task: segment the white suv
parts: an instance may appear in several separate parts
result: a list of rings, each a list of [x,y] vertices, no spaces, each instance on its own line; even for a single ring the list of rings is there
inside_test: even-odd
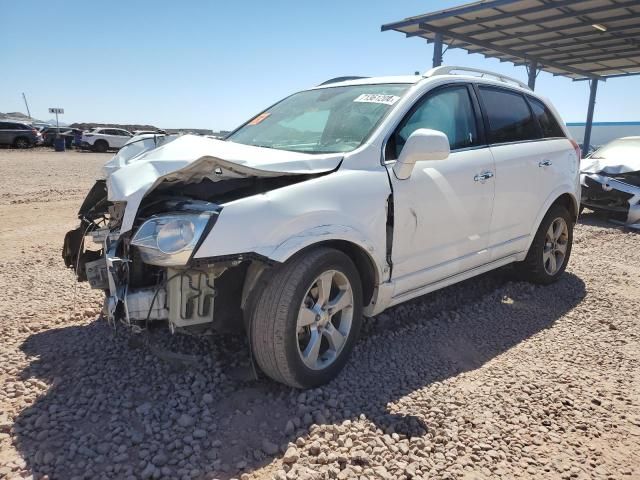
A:
[[[171,331],[211,332],[235,326],[248,334],[254,362],[271,378],[296,387],[313,387],[331,380],[343,367],[357,339],[363,317],[373,316],[392,306],[462,280],[513,263],[524,279],[545,285],[558,279],[568,263],[579,202],[579,150],[550,103],[518,82],[495,74],[496,79],[453,73],[464,68],[440,67],[423,75],[333,81],[290,96],[263,111],[222,140],[186,135],[134,150],[133,157],[112,162],[106,178],[96,183],[79,211],[81,225],[66,235],[63,255],[68,266],[75,268],[79,278],[106,292],[105,313],[110,322],[121,321],[139,330],[156,321],[166,321]],[[85,248],[87,235],[97,247]]]
[[[84,148],[89,148],[98,152],[105,152],[110,149],[118,149],[123,146],[132,138],[133,134],[127,130],[115,128],[101,128],[97,127],[87,132],[83,132],[81,144]]]

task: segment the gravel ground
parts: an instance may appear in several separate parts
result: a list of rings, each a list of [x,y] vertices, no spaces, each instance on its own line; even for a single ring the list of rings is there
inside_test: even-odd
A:
[[[640,478],[640,236],[586,215],[576,229],[574,251],[566,275],[554,286],[542,287],[512,281],[508,268],[476,278],[392,309],[368,321],[351,361],[338,379],[327,386],[302,393],[263,379],[251,380],[245,340],[228,335],[207,340],[171,335],[161,328],[140,336],[121,329],[113,332],[99,316],[100,295],[76,283],[62,264],[60,248],[65,231],[75,225],[74,214],[107,155],[38,151],[0,151],[0,439],[0,478],[201,478],[351,479]]]

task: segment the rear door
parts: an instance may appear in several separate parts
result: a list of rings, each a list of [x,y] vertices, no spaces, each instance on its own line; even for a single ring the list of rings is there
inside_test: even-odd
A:
[[[543,202],[549,198],[557,188],[571,178],[575,178],[579,165],[579,160],[576,155],[573,146],[565,134],[553,112],[540,100],[534,97],[526,95],[534,116],[541,130],[542,138],[538,143],[540,158],[537,172],[540,198]]]
[[[394,212],[393,246],[392,250],[393,276],[396,286],[395,295],[428,285],[449,276],[471,269],[488,261],[487,246],[494,194],[493,170],[494,166],[490,150],[483,141],[481,120],[474,94],[470,86],[457,83],[430,91],[416,103],[388,140],[385,155],[386,160],[396,160],[410,134],[418,128],[428,128],[444,132],[449,140],[451,151],[449,158],[439,161],[422,161],[416,164],[409,179],[399,180],[390,172],[393,190]],[[486,173],[487,179],[479,178]]]
[[[529,238],[540,211],[550,191],[559,184],[552,179],[545,179],[543,174],[546,169],[552,166],[557,145],[545,141],[539,124],[525,95],[519,91],[495,86],[478,85],[477,88],[485,119],[485,124],[495,163],[495,199],[490,231],[489,248],[493,260],[524,251],[529,244]]]

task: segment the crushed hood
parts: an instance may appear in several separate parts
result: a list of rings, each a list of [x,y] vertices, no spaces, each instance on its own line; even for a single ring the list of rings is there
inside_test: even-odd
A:
[[[617,158],[586,158],[581,161],[581,173],[603,173],[613,175],[640,171],[640,157],[638,158],[621,159]]]
[[[109,172],[107,178],[108,199],[114,202],[123,201],[127,203],[121,227],[121,234],[131,229],[137,211],[143,197],[163,181],[199,182],[206,178],[217,181],[233,178],[256,176],[269,177],[287,175],[308,175],[326,172],[336,169],[342,159],[342,154],[325,154],[317,155],[251,146],[193,135],[184,135],[170,141],[136,156]]]

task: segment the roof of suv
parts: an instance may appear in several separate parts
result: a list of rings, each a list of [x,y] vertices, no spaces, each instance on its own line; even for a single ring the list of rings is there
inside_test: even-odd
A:
[[[396,83],[415,84],[432,80],[439,79],[464,80],[504,87],[509,87],[532,94],[535,93],[523,83],[518,80],[498,73],[464,67],[446,66],[433,68],[422,75],[388,76],[374,77],[366,77],[343,81],[324,83],[313,88],[329,88],[339,86],[362,85]],[[474,74],[453,74],[452,71],[463,71],[476,73]],[[495,77],[496,78],[490,78],[484,75]]]

